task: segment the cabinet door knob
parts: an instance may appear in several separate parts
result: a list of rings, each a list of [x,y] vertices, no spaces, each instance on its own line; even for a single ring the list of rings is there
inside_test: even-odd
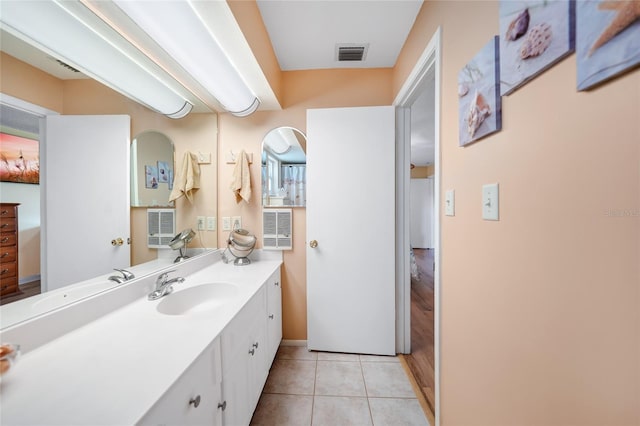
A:
[[[226,400],[221,403],[218,403],[218,404],[217,408],[222,410],[223,412],[226,408],[226,404],[227,406]]]
[[[254,356],[255,352],[255,348],[254,350],[253,348],[249,350],[248,353],[253,356]]]
[[[267,317],[269,317],[269,319],[274,319],[274,314],[271,314]]]
[[[112,246],[122,246],[124,244],[124,240],[121,238],[119,237],[111,241]]]
[[[259,345],[259,344],[260,343],[256,342],[252,344],[253,347],[257,349]]]
[[[197,408],[200,404],[201,399],[200,395],[198,395],[194,398],[190,399],[189,404],[190,405],[192,405]]]
[[[317,240],[311,240],[310,242],[310,246],[311,248],[315,248],[319,245],[318,244]]]
[[[279,282],[275,282],[274,284],[275,286],[279,286]]]

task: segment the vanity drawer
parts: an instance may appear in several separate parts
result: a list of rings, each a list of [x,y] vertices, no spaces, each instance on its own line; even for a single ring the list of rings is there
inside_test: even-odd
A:
[[[14,231],[13,233],[7,232],[8,233],[4,233],[0,234],[0,245],[1,247],[10,246],[15,246],[17,243],[17,235]]]
[[[0,232],[4,233],[5,232],[15,232],[17,229],[17,219],[14,217],[10,218],[0,218]]]
[[[3,247],[0,250],[0,263],[5,264],[3,263],[15,262],[17,258],[17,249],[15,245],[11,246]]]

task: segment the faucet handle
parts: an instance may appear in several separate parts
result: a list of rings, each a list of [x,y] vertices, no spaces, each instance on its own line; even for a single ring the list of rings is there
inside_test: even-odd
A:
[[[170,271],[166,271],[160,274],[157,279],[159,281],[163,281],[167,279],[169,274],[173,272],[175,272],[175,270],[168,270]]]
[[[135,275],[131,272],[127,270],[123,269],[114,268],[114,270],[120,272],[126,280],[129,280],[135,278]]]

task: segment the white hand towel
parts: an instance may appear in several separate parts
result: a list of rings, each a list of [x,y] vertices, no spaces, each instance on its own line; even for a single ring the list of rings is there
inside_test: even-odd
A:
[[[230,188],[235,194],[237,203],[243,200],[248,203],[251,197],[251,187],[249,166],[249,162],[246,153],[242,149],[236,157],[236,164],[233,173]]]
[[[196,155],[187,151],[183,156],[183,160],[180,167],[175,176],[172,191],[169,198],[169,201],[173,201],[183,196],[184,195],[190,203],[193,203],[193,198],[194,194],[200,187],[200,169]]]

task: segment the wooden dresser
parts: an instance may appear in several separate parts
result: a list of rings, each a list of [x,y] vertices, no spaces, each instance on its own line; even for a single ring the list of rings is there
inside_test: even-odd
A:
[[[19,293],[18,260],[18,203],[0,203],[0,296],[5,296]]]

